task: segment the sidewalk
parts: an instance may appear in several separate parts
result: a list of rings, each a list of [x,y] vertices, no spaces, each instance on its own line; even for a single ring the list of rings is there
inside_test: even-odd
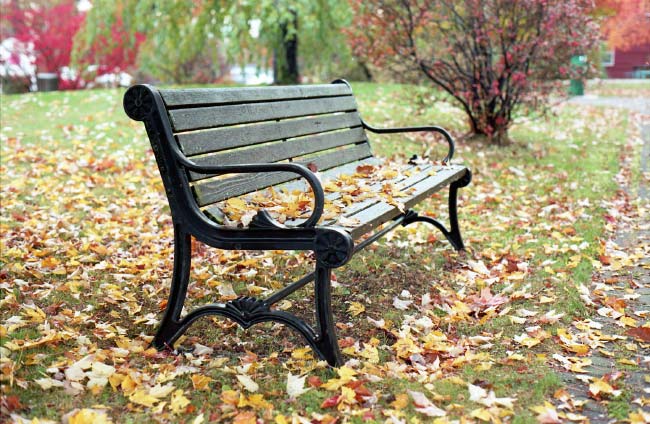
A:
[[[582,96],[576,96],[569,99],[569,103],[591,106],[598,106],[622,108],[641,113],[646,115],[650,115],[650,99],[638,97],[627,98],[623,97],[601,97],[593,95],[586,95]]]
[[[644,115],[638,124],[642,142],[641,157],[624,156],[618,180],[622,189],[619,196],[607,205],[608,215],[616,229],[611,239],[607,240],[601,260],[604,266],[593,275],[588,297],[593,302],[592,307],[598,313],[587,322],[591,354],[586,358],[590,365],[585,368],[586,373],[564,373],[563,377],[572,400],[571,405],[591,423],[621,422],[623,417],[629,418],[637,411],[649,414],[648,416],[638,415],[639,422],[644,422],[650,415],[650,330],[647,325],[650,319],[650,99],[583,96],[569,99],[570,104],[624,108]],[[630,175],[629,169],[638,163],[640,160],[640,175]]]

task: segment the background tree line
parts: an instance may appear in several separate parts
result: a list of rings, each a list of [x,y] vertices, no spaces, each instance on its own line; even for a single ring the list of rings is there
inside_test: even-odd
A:
[[[261,69],[273,69],[274,83],[283,84],[334,79],[341,76],[366,78],[377,77],[394,81],[431,85],[447,93],[467,114],[470,132],[497,144],[505,143],[515,113],[523,106],[537,106],[545,102],[561,78],[583,78],[598,72],[594,66],[580,73],[569,65],[573,55],[596,55],[604,38],[619,46],[640,41],[650,42],[650,31],[643,31],[647,4],[644,0],[379,0],[94,0],[89,11],[79,11],[74,0],[46,1],[3,0],[4,19],[2,38],[13,37],[34,49],[37,70],[60,73],[65,68],[76,70],[65,88],[81,88],[96,75],[126,71],[136,76],[136,81],[152,80],[176,84],[217,82],[227,75],[232,64],[252,64]]]

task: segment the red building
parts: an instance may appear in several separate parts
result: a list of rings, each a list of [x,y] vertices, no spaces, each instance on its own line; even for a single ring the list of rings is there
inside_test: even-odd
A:
[[[603,65],[609,78],[650,78],[650,44],[635,46],[625,50],[616,49],[607,53],[604,58]]]

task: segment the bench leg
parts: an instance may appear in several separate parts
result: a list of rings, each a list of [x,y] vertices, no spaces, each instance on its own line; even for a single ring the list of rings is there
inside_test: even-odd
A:
[[[317,265],[315,277],[315,290],[316,316],[318,327],[318,334],[316,342],[316,352],[319,356],[327,361],[329,365],[336,367],[343,364],[342,356],[339,348],[335,324],[332,312],[331,301],[331,269]]]
[[[171,348],[175,340],[182,334],[183,330],[179,320],[186,296],[190,273],[191,261],[191,239],[190,235],[185,233],[177,226],[175,226],[174,233],[174,260],[172,282],[166,310],[152,343],[155,348],[159,350],[166,348]]]
[[[464,250],[464,246],[458,222],[457,205],[457,197],[458,189],[467,186],[471,181],[471,171],[468,170],[462,178],[452,183],[449,190],[449,197],[448,201],[449,209],[450,229],[448,233],[445,235],[455,249],[459,251]]]
[[[457,199],[458,189],[467,186],[471,181],[471,172],[468,170],[464,176],[450,185],[448,202],[449,210],[450,229],[447,229],[444,225],[434,218],[418,215],[414,210],[408,210],[401,224],[405,226],[415,222],[426,222],[438,228],[457,251],[464,250],[464,246],[458,222]]]

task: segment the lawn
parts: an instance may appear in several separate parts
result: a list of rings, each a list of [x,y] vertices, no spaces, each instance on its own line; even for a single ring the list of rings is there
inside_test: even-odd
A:
[[[586,302],[592,271],[601,267],[606,224],[603,202],[616,196],[619,158],[634,127],[626,113],[558,105],[547,118],[521,116],[511,131],[513,144],[500,148],[463,140],[465,118],[460,110],[438,98],[441,94],[418,87],[354,83],[360,110],[366,121],[379,127],[435,123],[449,128],[459,138],[456,162],[469,164],[475,176],[471,186],[461,190],[460,217],[468,252],[457,255],[439,234],[424,226],[403,228],[335,272],[337,281],[333,299],[340,339],[348,364],[334,371],[315,359],[299,337],[279,325],[264,325],[245,331],[222,319],[203,319],[179,342],[185,353],[158,352],[147,348],[169,291],[173,234],[166,200],[142,124],[129,121],[121,109],[121,89],[2,96],[0,307],[2,411],[18,422],[59,422],[65,416],[72,422],[239,422],[404,422],[445,422],[460,418],[489,422],[534,422],[554,412],[557,399],[567,361],[579,367],[600,341],[581,337],[581,329],[598,307]],[[300,252],[243,252],[197,248],[189,294],[191,306],[239,295],[258,295],[295,279],[310,259]],[[430,140],[421,136],[375,136],[375,153],[399,161],[430,149]],[[303,289],[279,306],[308,316],[312,293]],[[558,410],[561,418],[580,413],[577,405]],[[428,201],[435,212],[446,199],[436,196]],[[444,157],[443,144],[431,154]]]

